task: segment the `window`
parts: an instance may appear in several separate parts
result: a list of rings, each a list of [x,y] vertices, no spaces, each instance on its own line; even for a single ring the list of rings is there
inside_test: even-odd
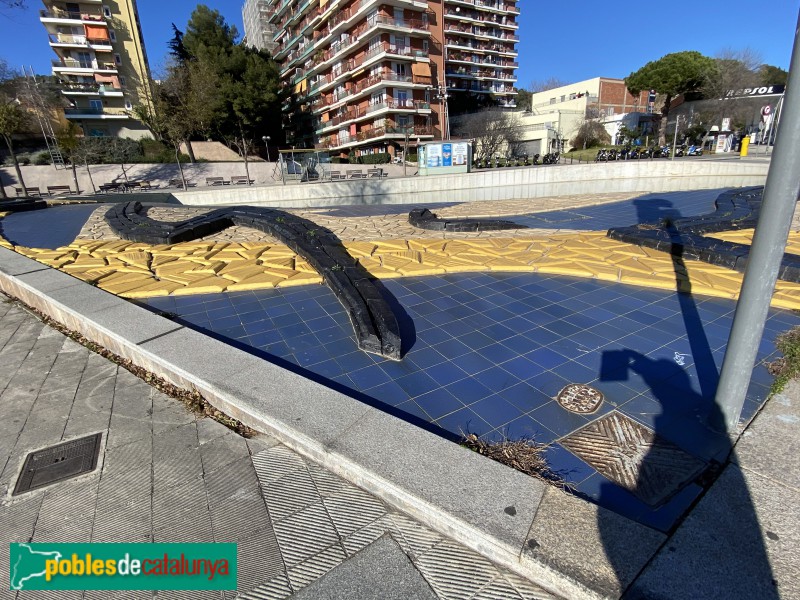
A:
[[[90,106],[91,112],[96,113],[101,113],[103,109],[103,104],[101,100],[90,100]]]
[[[398,128],[404,128],[410,125],[410,117],[407,115],[399,115],[396,119],[396,123]]]
[[[395,95],[396,103],[397,107],[409,107],[410,103],[408,97],[408,92],[405,90],[396,90]]]
[[[564,102],[566,97],[565,95],[562,95],[560,99],[561,102]]]
[[[116,42],[116,35],[114,30],[110,29],[109,30],[109,37],[112,42]]]
[[[374,106],[374,105],[378,105],[384,103],[385,99],[385,90],[377,93],[373,93],[370,99],[370,104]]]
[[[107,6],[103,6],[102,8],[103,14],[105,18],[111,18],[112,16],[110,8]]]
[[[116,65],[120,65],[122,64],[121,57],[120,55],[115,53],[114,56],[114,61]]]
[[[132,109],[132,105],[130,101],[129,100],[125,100],[125,104],[124,102],[125,108],[126,110],[130,110]]]
[[[550,100],[550,104],[555,104],[556,102],[556,98],[551,98]]]
[[[119,82],[121,87],[125,87],[126,83],[125,77],[121,76],[119,78]]]
[[[423,51],[426,53],[430,52],[429,51],[429,42],[426,38],[426,40],[423,40],[422,47]]]

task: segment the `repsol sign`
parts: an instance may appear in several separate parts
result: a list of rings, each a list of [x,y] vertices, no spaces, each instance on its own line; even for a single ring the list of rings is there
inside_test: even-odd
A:
[[[785,89],[785,85],[773,85],[771,86],[767,86],[747,88],[743,88],[732,90],[728,90],[725,95],[726,98],[747,97],[778,95],[783,93]]]

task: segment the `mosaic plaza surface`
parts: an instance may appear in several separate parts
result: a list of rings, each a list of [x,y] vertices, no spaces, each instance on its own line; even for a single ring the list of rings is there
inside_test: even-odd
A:
[[[160,248],[116,240],[105,231],[101,239],[89,239],[92,221],[104,210],[92,205],[59,207],[7,216],[1,223],[6,245],[201,331],[453,439],[471,432],[489,439],[531,438],[548,446],[547,461],[580,495],[656,529],[668,531],[702,491],[696,475],[728,455],[730,438],[708,427],[718,416],[713,400],[742,274],[711,265],[673,260],[668,255],[607,239],[602,231],[610,227],[709,213],[720,189],[692,192],[642,195],[604,204],[525,213],[519,204],[503,207],[480,203],[480,210],[532,228],[510,232],[447,235],[443,241],[426,232],[397,229],[410,207],[351,207],[297,212],[337,233],[350,254],[380,280],[385,295],[399,316],[404,358],[398,362],[360,351],[343,307],[308,264],[276,241],[242,230],[236,239],[208,239]],[[764,365],[775,355],[774,337],[800,322],[793,312],[772,308],[746,399],[743,421],[751,419],[766,399],[772,379]],[[571,383],[587,384],[603,393],[604,401],[590,414],[566,411],[554,397]],[[799,297],[797,284],[780,283],[774,305],[793,309]],[[440,206],[442,215],[469,216],[479,209],[464,204]],[[728,234],[746,242],[747,231]]]

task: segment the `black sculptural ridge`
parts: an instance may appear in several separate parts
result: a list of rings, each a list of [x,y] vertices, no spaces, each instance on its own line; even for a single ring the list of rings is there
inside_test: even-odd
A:
[[[613,239],[658,250],[687,259],[698,260],[744,273],[750,253],[750,246],[704,236],[717,232],[754,228],[758,220],[762,201],[763,187],[751,187],[723,192],[716,200],[714,212],[705,215],[675,219],[669,222],[642,224],[626,227],[608,229],[607,236]],[[784,254],[779,271],[779,280],[800,283],[800,255]]]
[[[473,218],[457,219],[441,219],[434,213],[427,209],[415,209],[410,211],[408,219],[410,224],[415,227],[429,230],[455,232],[474,232],[498,230],[519,229],[524,229],[528,227],[510,221],[495,219],[477,219]]]
[[[180,222],[165,222],[154,220],[142,214],[141,202],[130,202],[113,206],[106,212],[105,221],[125,240],[153,244],[171,244],[197,239],[223,230],[234,225],[248,226],[275,237],[304,259],[318,272],[348,313],[360,349],[395,360],[401,359],[401,339],[397,319],[392,309],[366,271],[346,250],[339,239],[331,232],[307,220],[277,209],[243,206],[224,207]]]

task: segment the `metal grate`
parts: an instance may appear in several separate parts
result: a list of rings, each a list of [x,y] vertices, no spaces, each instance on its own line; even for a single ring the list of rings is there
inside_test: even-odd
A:
[[[614,411],[574,432],[560,441],[561,445],[596,469],[600,474],[631,492],[641,500],[651,506],[657,506],[665,502],[694,479],[706,466],[704,462],[659,436],[652,430],[622,414]]]
[[[572,412],[583,414],[593,413],[597,410],[604,400],[604,396],[599,390],[584,384],[569,384],[563,388],[558,394],[556,398],[557,402],[564,408]]]
[[[98,433],[93,435],[63,443],[30,453],[26,458],[12,495],[17,495],[27,491],[43,487],[90,472],[96,468],[102,434]]]

